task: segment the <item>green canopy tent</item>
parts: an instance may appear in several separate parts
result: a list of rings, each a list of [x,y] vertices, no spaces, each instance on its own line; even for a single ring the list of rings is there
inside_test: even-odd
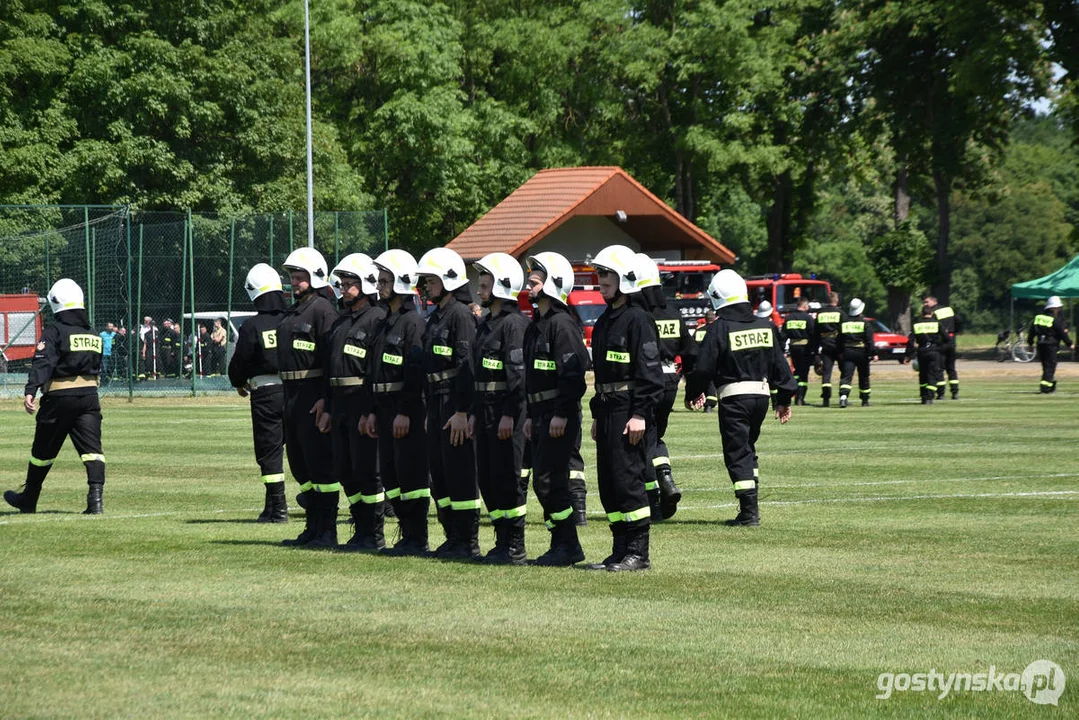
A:
[[[1076,256],[1064,266],[1050,274],[1041,278],[1013,284],[1011,288],[1012,308],[1012,327],[1014,327],[1014,306],[1016,298],[1027,299],[1043,299],[1054,295],[1062,297],[1072,298],[1079,297],[1079,256]]]

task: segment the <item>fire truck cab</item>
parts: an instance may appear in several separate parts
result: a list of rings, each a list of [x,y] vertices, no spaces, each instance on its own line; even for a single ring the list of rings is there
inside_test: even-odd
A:
[[[771,303],[774,309],[773,317],[778,325],[786,315],[796,309],[798,300],[803,297],[809,299],[809,309],[811,313],[827,305],[827,295],[831,290],[830,282],[818,279],[814,273],[807,278],[795,273],[754,276],[746,278],[747,287],[749,292],[751,305],[756,309],[764,299]]]

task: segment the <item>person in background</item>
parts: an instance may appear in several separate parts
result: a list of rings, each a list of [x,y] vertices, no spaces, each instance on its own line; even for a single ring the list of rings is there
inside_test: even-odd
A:
[[[842,363],[842,371],[840,383],[840,408],[847,407],[848,397],[852,390],[853,377],[857,369],[859,388],[859,394],[862,406],[869,406],[871,389],[870,380],[870,362],[877,359],[872,327],[865,319],[863,314],[865,306],[864,302],[858,298],[853,298],[850,303],[848,316],[841,322],[839,340],[840,356]]]
[[[814,349],[810,347],[811,338],[815,335],[815,320],[809,313],[809,300],[803,296],[797,300],[797,309],[788,314],[781,329],[781,333],[786,344],[798,386],[794,399],[794,405],[805,405],[805,399],[808,389],[809,370],[813,364]]]
[[[225,368],[226,348],[228,336],[225,328],[226,318],[216,318],[213,322],[213,329],[210,335],[211,347],[211,357],[210,374],[214,376],[223,374]]]
[[[901,362],[909,360],[916,355],[917,364],[915,368],[918,372],[921,404],[932,404],[937,391],[939,381],[942,376],[940,364],[940,349],[949,343],[950,339],[941,324],[934,316],[933,308],[926,304],[922,308],[920,321],[914,323],[912,330],[908,337],[908,343],[905,356]]]
[[[938,381],[936,392],[937,399],[944,399],[946,386],[950,389],[952,399],[958,399],[959,389],[959,381],[956,369],[956,353],[955,336],[957,329],[954,310],[949,306],[941,306],[936,297],[930,295],[925,297],[923,302],[932,310],[933,316],[940,324],[948,339],[948,343],[942,346],[939,351],[942,374]],[[947,372],[947,383],[942,375]]]
[[[152,317],[147,316],[143,318],[143,324],[140,328],[139,334],[140,340],[140,368],[138,379],[154,379],[159,371],[159,330],[153,323]]]
[[[102,339],[101,373],[100,377],[102,386],[108,385],[113,369],[111,361],[113,352],[114,341],[117,334],[115,323],[107,322],[104,330],[99,334]]]
[[[1058,348],[1061,342],[1073,350],[1074,346],[1061,315],[1062,302],[1058,296],[1053,296],[1048,299],[1043,312],[1035,317],[1028,333],[1027,343],[1031,348],[1037,341],[1037,350],[1042,366],[1042,375],[1040,383],[1040,392],[1044,394],[1055,393],[1057,386],[1055,375]]]

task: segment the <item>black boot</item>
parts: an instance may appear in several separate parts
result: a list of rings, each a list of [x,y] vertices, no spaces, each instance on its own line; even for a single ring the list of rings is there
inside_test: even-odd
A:
[[[510,529],[505,520],[493,520],[493,524],[495,535],[495,545],[484,557],[484,562],[488,564],[509,564],[509,531]]]
[[[34,484],[28,482],[18,492],[11,490],[5,491],[3,496],[5,501],[10,505],[18,509],[20,513],[31,514],[36,513],[36,506],[42,487],[40,483]]]
[[[650,513],[650,521],[657,523],[662,522],[663,518],[661,506],[660,491],[657,483],[657,487],[646,491],[649,503]]]
[[[478,540],[479,510],[458,510],[452,512],[450,520],[452,534],[450,540],[434,554],[435,558],[446,560],[476,560],[482,557],[479,549]]]
[[[586,506],[586,490],[582,479],[577,486],[571,487],[571,505],[573,509],[573,513],[572,518],[576,526],[580,527],[587,526],[588,522]]]
[[[358,502],[350,506],[350,513],[353,520],[354,535],[344,544],[337,549],[347,552],[377,552],[385,546],[382,524],[381,503],[369,504]]]
[[[336,549],[338,544],[337,523],[339,492],[332,492],[328,493],[317,493],[314,505],[314,513],[319,517],[317,533],[305,547],[312,549]]]
[[[309,489],[308,490],[304,490],[298,493],[295,499],[298,506],[306,511],[313,503],[314,490]]]
[[[660,503],[660,507],[663,519],[668,519],[676,513],[678,504],[682,496],[682,492],[677,486],[674,481],[672,472],[670,466],[663,466],[658,469],[657,473],[661,498]]]
[[[264,512],[257,517],[257,522],[264,523],[284,523],[288,521],[288,511],[285,490],[285,482],[268,483],[265,485],[266,493]]]
[[[426,557],[429,553],[428,540],[427,512],[428,508],[426,499],[399,502],[397,508],[397,516],[402,537],[391,548],[387,548],[383,551],[385,555],[400,557]]]
[[[585,557],[577,536],[577,527],[573,522],[566,520],[557,523],[551,531],[551,546],[548,551],[533,561],[533,566],[564,567],[583,561]]]
[[[87,506],[83,513],[89,515],[103,513],[102,499],[103,483],[88,484]]]
[[[649,547],[649,525],[627,530],[626,554],[620,561],[607,565],[606,569],[611,572],[634,571],[646,570],[650,568]]]
[[[606,570],[608,566],[618,563],[624,558],[627,552],[628,536],[627,538],[625,522],[612,523],[610,527],[612,534],[612,553],[606,558],[598,563],[593,563],[586,566],[588,570]]]
[[[431,552],[432,556],[436,556],[449,550],[454,541],[455,535],[453,520],[453,512],[448,504],[447,507],[437,506],[436,513],[438,521],[442,528],[445,538],[443,542]]]
[[[287,547],[306,547],[319,533],[321,520],[317,504],[317,495],[313,491],[309,491],[313,497],[309,496],[305,498],[305,525],[304,529],[296,538],[283,540],[280,544]],[[307,493],[301,493],[300,497]]]
[[[740,508],[738,515],[733,519],[725,522],[729,526],[759,526],[758,494],[756,489],[746,491],[738,497]]]

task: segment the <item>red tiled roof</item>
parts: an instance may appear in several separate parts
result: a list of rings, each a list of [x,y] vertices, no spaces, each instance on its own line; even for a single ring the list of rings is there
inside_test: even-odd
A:
[[[614,216],[619,208],[634,218],[646,217],[651,219],[648,236],[654,237],[657,219],[661,221],[662,233],[667,236],[665,246],[700,245],[722,263],[734,262],[735,254],[677,213],[618,167],[581,167],[541,170],[447,245],[467,260],[475,260],[490,252],[502,251],[519,258],[530,247],[574,215]],[[642,242],[643,249],[648,250],[648,242]],[[627,233],[633,234],[631,225],[626,228]]]

